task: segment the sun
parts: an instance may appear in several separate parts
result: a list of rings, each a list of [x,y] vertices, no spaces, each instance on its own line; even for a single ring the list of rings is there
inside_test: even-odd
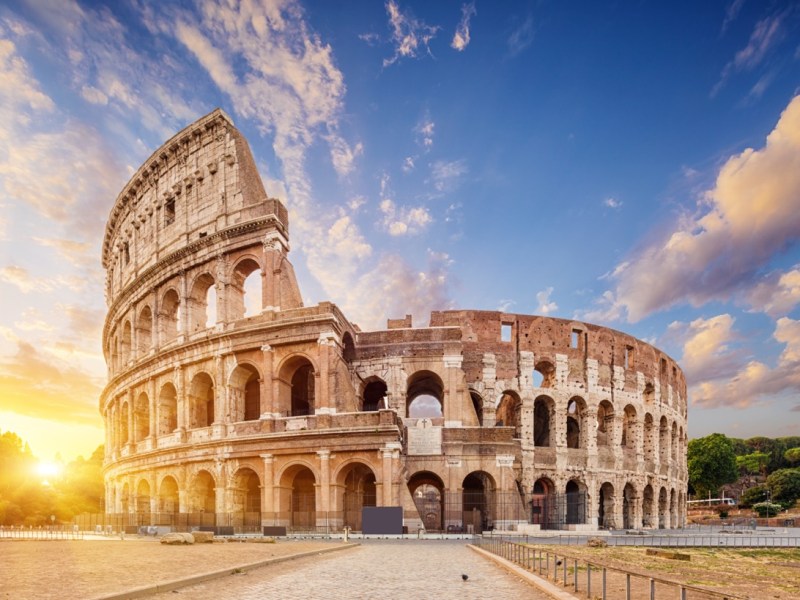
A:
[[[43,477],[53,477],[57,476],[62,472],[62,465],[56,462],[44,461],[40,461],[37,465],[36,470],[39,475]]]

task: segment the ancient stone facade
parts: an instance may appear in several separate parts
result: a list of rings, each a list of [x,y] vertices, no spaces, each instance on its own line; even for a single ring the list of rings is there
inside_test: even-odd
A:
[[[479,529],[676,527],[685,523],[687,413],[685,380],[677,364],[657,348],[617,331],[580,322],[486,311],[433,311],[428,328],[413,328],[410,317],[389,321],[386,331],[361,331],[331,302],[305,308],[289,259],[289,221],[284,204],[267,196],[246,141],[219,109],[183,130],[154,153],[126,185],[111,211],[103,247],[108,313],[102,338],[110,377],[99,403],[106,426],[106,510],[134,524],[202,525],[257,529],[263,525],[334,530],[347,526],[359,529],[362,506],[402,506],[408,530],[473,531]]]

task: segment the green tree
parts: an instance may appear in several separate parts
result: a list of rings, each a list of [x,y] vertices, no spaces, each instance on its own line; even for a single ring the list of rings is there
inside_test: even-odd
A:
[[[758,485],[747,489],[741,496],[739,500],[739,506],[743,508],[753,507],[753,505],[767,500],[768,496],[767,489],[765,486]]]
[[[753,452],[753,453],[737,456],[736,457],[736,462],[740,472],[743,474],[764,474],[770,459],[770,455],[762,452]]]
[[[784,463],[784,452],[787,449],[783,439],[774,439],[760,436],[745,440],[745,444],[750,448],[752,452],[760,452],[768,454],[770,458],[766,468],[766,472],[770,473],[785,466]]]
[[[688,443],[688,471],[690,483],[700,497],[704,497],[709,494],[716,496],[721,485],[737,480],[738,470],[733,447],[729,439],[723,434],[716,433],[705,437],[692,440]]]
[[[770,490],[773,502],[779,503],[786,508],[792,507],[800,496],[800,468],[795,469],[781,469],[770,474],[766,481],[766,486]]]
[[[786,461],[792,464],[800,463],[800,447],[791,448],[784,453],[784,457]]]

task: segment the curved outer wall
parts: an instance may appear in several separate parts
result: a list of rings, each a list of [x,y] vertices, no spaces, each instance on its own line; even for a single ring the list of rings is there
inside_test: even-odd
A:
[[[304,308],[289,257],[289,227],[286,207],[266,195],[246,141],[219,109],[181,131],[151,156],[119,195],[110,216],[103,248],[108,312],[102,340],[110,377],[99,403],[106,426],[106,511],[124,525],[212,526],[242,531],[277,525],[296,530],[359,527],[363,506],[401,506],[408,530],[472,531],[489,528],[516,530],[675,527],[685,524],[687,388],[679,366],[656,348],[620,332],[588,324],[551,318],[480,311],[434,311],[428,328],[413,328],[410,317],[389,321],[386,330],[362,332],[331,302]]]

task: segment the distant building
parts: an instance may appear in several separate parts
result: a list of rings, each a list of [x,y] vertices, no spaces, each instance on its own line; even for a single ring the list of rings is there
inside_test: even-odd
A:
[[[686,522],[686,382],[677,364],[657,348],[619,332],[580,322],[499,312],[461,310],[432,312],[429,327],[414,328],[410,317],[389,321],[385,331],[361,331],[330,301],[305,308],[289,257],[289,219],[283,203],[267,196],[247,143],[225,114],[217,109],[171,138],[142,165],[117,198],[108,221],[102,252],[108,309],[102,340],[110,379],[99,401],[106,428],[106,512],[128,525],[210,526],[245,531],[276,524],[293,530],[359,528],[362,506],[402,506],[407,530],[475,531],[485,529],[676,527]]]

